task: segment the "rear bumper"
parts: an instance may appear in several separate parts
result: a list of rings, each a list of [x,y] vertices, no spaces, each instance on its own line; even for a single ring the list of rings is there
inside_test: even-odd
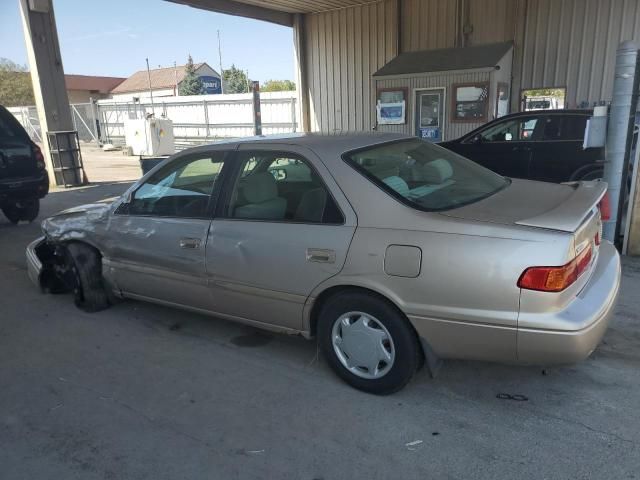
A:
[[[611,243],[604,241],[600,247],[596,268],[585,287],[565,309],[544,315],[536,314],[536,323],[548,325],[549,329],[518,328],[517,339],[517,353],[519,362],[545,365],[574,363],[588,357],[597,347],[605,333],[614,310],[619,291],[621,276],[621,267],[619,254]],[[567,325],[575,324],[576,329],[568,329]],[[563,325],[562,329],[555,329],[554,325]]]
[[[41,286],[41,276],[43,267],[42,263],[38,257],[36,250],[38,246],[45,242],[45,237],[42,236],[32,242],[27,246],[26,253],[27,272],[30,279],[39,289]]]
[[[22,178],[6,179],[0,179],[0,203],[25,198],[42,198],[47,195],[49,188],[49,181],[47,172],[43,171],[39,176]]]

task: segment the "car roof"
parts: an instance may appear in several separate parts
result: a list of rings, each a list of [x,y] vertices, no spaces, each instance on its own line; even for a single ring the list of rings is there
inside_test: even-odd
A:
[[[534,110],[518,112],[510,114],[503,116],[495,120],[502,120],[510,118],[516,118],[522,116],[531,116],[554,115],[581,115],[590,116],[593,114],[593,110],[587,109],[550,109],[548,110]]]
[[[329,146],[332,151],[345,152],[377,144],[408,139],[415,139],[416,137],[403,134],[374,132],[334,132],[330,133],[295,133],[257,136],[219,141],[214,143],[189,149],[190,153],[208,149],[212,146],[227,145],[233,148],[237,145],[244,144],[255,144],[257,149],[260,145],[288,145],[303,146],[315,151],[326,150]]]

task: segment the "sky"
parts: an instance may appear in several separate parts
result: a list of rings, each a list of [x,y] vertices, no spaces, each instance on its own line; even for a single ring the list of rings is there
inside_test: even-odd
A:
[[[191,54],[195,62],[206,62],[219,72],[217,29],[221,33],[223,67],[227,68],[233,63],[238,67],[249,72],[249,78],[263,82],[270,79],[294,79],[292,29],[260,21],[215,13],[161,0],[53,0],[64,70],[68,74],[78,74],[128,77],[136,71],[146,69],[145,57],[152,68],[172,66],[174,61],[179,65],[186,63],[187,56]],[[27,57],[18,0],[0,0],[0,55],[16,63],[26,65]]]

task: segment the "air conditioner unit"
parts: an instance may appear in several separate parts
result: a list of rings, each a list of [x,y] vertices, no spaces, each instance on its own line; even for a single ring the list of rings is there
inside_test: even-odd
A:
[[[168,155],[175,153],[175,146],[172,121],[167,119],[125,119],[124,125],[125,131],[125,141],[127,146],[131,147],[133,155],[143,155],[147,156]]]

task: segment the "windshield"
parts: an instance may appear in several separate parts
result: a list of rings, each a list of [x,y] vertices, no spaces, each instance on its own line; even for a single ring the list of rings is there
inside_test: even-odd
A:
[[[431,211],[453,209],[485,198],[497,192],[509,184],[509,180],[492,172],[469,160],[439,146],[417,139],[411,139],[372,147],[345,154],[345,160],[383,189],[405,203],[415,208]]]

